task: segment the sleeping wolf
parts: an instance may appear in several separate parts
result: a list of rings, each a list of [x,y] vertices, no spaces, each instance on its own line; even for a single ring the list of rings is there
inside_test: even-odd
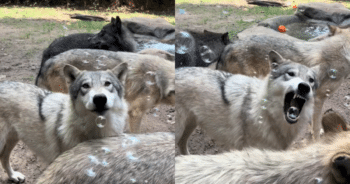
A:
[[[175,137],[173,133],[158,132],[149,134],[126,134],[122,136],[91,140],[82,143],[60,155],[43,173],[38,180],[36,184],[46,184],[50,183],[59,184],[75,183],[84,184],[125,184],[131,183],[170,184],[175,184],[175,158],[174,141]]]
[[[250,76],[264,77],[268,75],[270,71],[269,65],[264,62],[267,60],[267,55],[271,50],[275,50],[280,53],[283,57],[307,66],[310,67],[318,67],[319,71],[317,75],[320,85],[316,92],[313,120],[313,131],[315,139],[319,139],[320,135],[322,112],[323,105],[326,100],[342,83],[350,74],[350,29],[346,28],[340,28],[332,26],[329,26],[330,32],[329,37],[320,41],[308,42],[301,41],[299,42],[295,42],[279,37],[267,36],[261,35],[248,37],[244,39],[236,40],[235,43],[226,47],[219,62],[218,61],[217,69],[236,74],[242,74]]]
[[[278,151],[266,150],[260,150],[255,148],[251,148],[241,151],[234,151],[217,155],[198,155],[180,156],[175,158],[175,180],[176,184],[183,184],[187,183],[196,184],[207,183],[258,184],[346,184],[350,183],[350,132],[341,132],[333,138],[308,146],[299,150]]]
[[[63,70],[68,83],[70,83],[69,94],[55,93],[42,89],[36,86],[17,82],[4,82],[0,83],[0,159],[3,167],[7,173],[10,179],[16,182],[24,181],[24,175],[12,169],[9,161],[10,153],[20,138],[30,149],[50,163],[61,153],[75,146],[79,143],[90,139],[94,139],[122,134],[127,116],[127,104],[124,98],[124,85],[127,68],[127,63],[122,63],[111,70],[95,72],[89,71],[81,71],[70,65],[66,65]]]
[[[44,50],[42,58],[41,67],[37,78],[40,76],[42,67],[47,60],[63,52],[67,51],[71,49],[98,49],[116,51],[120,51],[135,52],[137,44],[132,34],[122,23],[118,15],[115,20],[112,16],[111,23],[104,26],[100,32],[96,34],[86,33],[73,34],[68,36],[55,39],[49,46],[48,48]],[[37,81],[34,83],[37,84]]]
[[[122,62],[127,62],[129,66],[129,69],[127,73],[125,89],[125,98],[129,104],[129,113],[130,131],[134,133],[140,133],[141,120],[144,114],[153,107],[161,103],[171,105],[175,105],[175,63],[162,58],[150,55],[125,52],[116,52],[100,50],[84,49],[74,49],[60,54],[49,60],[42,66],[41,73],[37,79],[37,85],[52,91],[67,93],[68,91],[68,87],[62,69],[65,64],[70,64],[80,69],[96,71],[94,70],[105,70],[110,69]]]
[[[272,63],[272,70],[271,75],[262,80],[256,78],[240,75],[234,75],[225,72],[204,68],[199,68],[191,67],[178,69],[175,76],[177,93],[176,102],[176,142],[180,149],[180,154],[188,154],[187,145],[187,139],[195,128],[198,125],[217,141],[223,144],[227,150],[231,148],[242,150],[240,149],[250,146],[254,147],[279,150],[287,148],[297,136],[311,121],[312,113],[314,102],[313,95],[317,86],[316,73],[311,69],[299,64],[284,59],[274,51],[270,51],[269,56]]]

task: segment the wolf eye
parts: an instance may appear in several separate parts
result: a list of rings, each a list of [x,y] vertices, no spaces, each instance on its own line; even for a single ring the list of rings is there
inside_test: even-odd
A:
[[[86,89],[90,88],[89,84],[86,83],[81,86]]]
[[[296,75],[295,74],[294,72],[288,72],[287,74],[292,77]]]
[[[105,84],[105,86],[109,86],[111,83],[108,81],[106,81]]]
[[[310,83],[313,83],[314,81],[313,77],[312,79],[311,77],[309,80]]]

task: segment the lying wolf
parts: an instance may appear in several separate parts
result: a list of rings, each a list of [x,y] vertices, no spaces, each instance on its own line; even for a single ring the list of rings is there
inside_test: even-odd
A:
[[[68,87],[62,69],[65,64],[70,64],[80,69],[96,71],[94,70],[105,70],[110,69],[122,62],[128,62],[129,68],[127,75],[125,88],[126,92],[125,97],[129,104],[130,131],[134,133],[140,132],[141,119],[146,112],[151,108],[161,103],[171,105],[175,105],[175,63],[156,56],[124,52],[116,52],[99,50],[83,49],[75,49],[63,53],[49,60],[42,66],[41,73],[37,79],[37,86],[56,92],[68,93]]]
[[[95,72],[91,71],[81,71],[73,66],[67,64],[63,69],[64,75],[67,81],[70,85],[69,90],[69,94],[55,93],[42,89],[36,86],[17,82],[10,82],[6,81],[0,83],[0,159],[3,167],[11,180],[17,182],[25,180],[25,176],[19,172],[13,170],[10,165],[9,159],[11,151],[19,140],[22,140],[30,149],[50,163],[61,153],[75,146],[79,143],[87,140],[94,139],[122,134],[127,116],[127,111],[128,107],[124,97],[124,86],[127,69],[127,63],[122,63],[111,70]]]
[[[175,165],[174,134],[158,132],[159,133],[145,134],[127,135],[116,137],[87,141],[78,145],[59,156],[43,173],[38,180],[36,184],[42,184],[53,183],[57,184],[74,183],[84,184],[101,183],[140,183],[163,184],[175,184]]]
[[[343,184],[350,183],[350,133],[346,132],[342,132],[326,141],[323,141],[298,150],[282,151],[262,150],[251,148],[241,151],[234,151],[217,155],[200,155],[180,156],[175,158],[175,180],[176,184],[185,184],[189,183],[193,184],[208,183],[263,184],[273,183],[290,184]]]
[[[283,57],[307,66],[310,67],[318,67],[319,71],[317,75],[320,85],[316,92],[313,120],[313,131],[315,139],[319,139],[320,135],[322,112],[323,105],[329,96],[336,91],[336,90],[349,75],[350,73],[350,29],[331,26],[329,26],[330,32],[322,41],[307,42],[302,41],[298,42],[294,42],[280,37],[257,35],[238,40],[233,44],[226,47],[219,62],[218,61],[217,69],[236,74],[242,74],[250,76],[263,77],[268,75],[270,71],[269,65],[264,61],[267,61],[267,55],[271,50],[275,50],[280,53]]]
[[[44,50],[42,58],[41,67],[44,65],[47,60],[59,54],[72,49],[98,49],[116,51],[120,51],[135,52],[136,50],[137,44],[132,34],[122,23],[118,15],[116,18],[111,17],[111,22],[102,28],[100,32],[96,34],[88,33],[82,33],[74,34],[62,37],[56,39],[50,44],[48,48]],[[37,78],[39,78],[41,74],[41,70],[40,68]],[[37,81],[34,83],[37,84]]]
[[[187,147],[187,140],[198,124],[206,133],[220,143],[228,150],[232,148],[240,150],[245,147],[251,146],[260,148],[275,149],[279,150],[286,149],[299,134],[311,123],[314,101],[313,96],[317,86],[316,74],[314,70],[302,65],[284,59],[276,51],[272,51],[268,54],[272,64],[272,69],[271,76],[267,77],[263,80],[251,77],[240,75],[234,75],[225,72],[203,68],[190,67],[176,70],[176,88],[177,92],[176,103],[176,142],[180,149],[180,154],[189,154]]]

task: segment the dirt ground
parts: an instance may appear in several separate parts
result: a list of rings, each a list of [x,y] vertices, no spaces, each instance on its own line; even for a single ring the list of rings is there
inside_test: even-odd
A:
[[[18,23],[20,20],[6,20],[0,19],[0,81],[8,80],[22,82],[30,84],[34,84],[36,76],[40,68],[42,53],[54,39],[58,37],[57,35],[62,34],[59,29],[54,29],[50,32],[44,31],[41,28],[49,22],[56,22],[53,20],[29,20],[22,19],[22,23]],[[19,142],[12,152],[10,159],[12,167],[26,176],[26,184],[33,184],[47,166],[40,157],[38,157],[30,151],[28,147],[21,142]],[[158,107],[159,111],[153,109],[142,119],[142,133],[149,132],[174,132],[174,125],[175,107],[162,105]],[[0,184],[9,183],[7,174],[1,166],[0,169]],[[69,30],[65,33],[70,34],[80,32],[76,30]]]
[[[244,27],[256,26],[262,16],[256,15],[242,15],[242,13],[234,13],[236,12],[247,11],[245,7],[242,7],[248,5],[243,3],[239,4],[204,5],[194,5],[190,4],[184,5],[185,4],[180,5],[176,4],[176,26],[182,29],[192,29],[197,31],[208,30],[220,33],[228,32],[233,30],[238,31],[242,30],[243,26],[234,26],[239,24],[242,25],[241,19],[249,21]],[[223,151],[221,147],[216,144],[214,140],[207,136],[204,131],[197,127],[190,137],[188,144],[189,150],[191,154],[215,154],[220,153]],[[348,78],[341,86],[325,103],[323,110],[325,111],[330,108],[344,116],[347,122],[350,122],[350,112],[348,107],[343,104],[347,103],[346,96],[350,95],[350,78]],[[306,145],[309,141],[311,137],[311,133],[307,133],[294,143],[293,144],[292,149],[298,148]],[[222,18],[220,12],[226,11],[230,9],[233,9],[226,18]],[[178,9],[185,9],[185,14],[180,14]],[[176,145],[176,155],[179,155],[179,151]],[[206,12],[204,17],[200,12]],[[208,20],[204,23],[202,20]],[[248,8],[253,6],[249,5]],[[205,17],[211,17],[208,19]]]

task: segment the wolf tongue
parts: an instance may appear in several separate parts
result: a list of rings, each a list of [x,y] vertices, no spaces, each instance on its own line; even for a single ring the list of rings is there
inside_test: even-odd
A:
[[[293,119],[297,119],[297,118],[299,115],[299,109],[296,107],[293,106],[289,108],[288,111],[289,117]]]

